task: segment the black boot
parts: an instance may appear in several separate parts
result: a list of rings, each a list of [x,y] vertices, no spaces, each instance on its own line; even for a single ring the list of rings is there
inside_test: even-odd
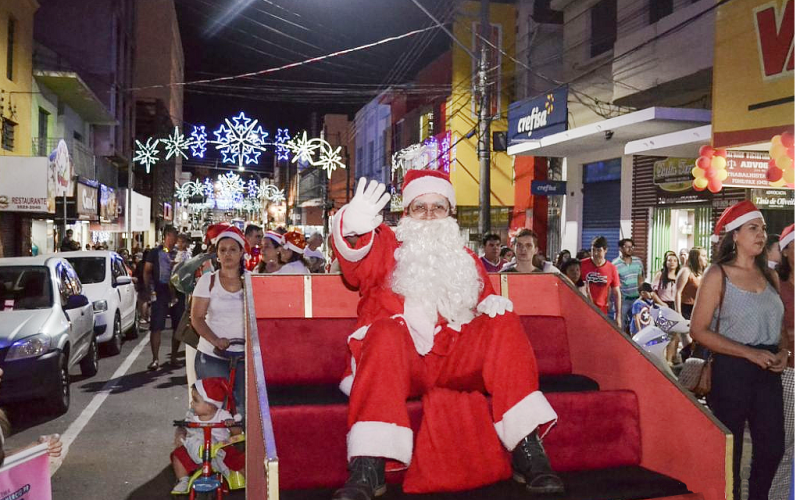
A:
[[[553,471],[538,434],[534,431],[523,439],[515,448],[512,453],[512,459],[513,477],[517,482],[526,484],[526,488],[530,493],[541,494],[547,493],[554,494],[564,493],[564,485],[562,481]]]
[[[343,487],[339,489],[334,493],[333,500],[371,500],[375,497],[382,495],[386,492],[385,473],[385,459],[373,457],[353,457],[349,463],[348,468],[350,475]]]

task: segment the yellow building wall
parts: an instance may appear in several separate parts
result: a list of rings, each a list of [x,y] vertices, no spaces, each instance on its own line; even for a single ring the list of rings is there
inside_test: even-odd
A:
[[[454,44],[453,55],[452,93],[447,105],[448,129],[452,131],[454,142],[468,134],[477,124],[477,104],[472,102],[473,65],[472,58],[461,48]],[[479,194],[480,170],[477,154],[478,139],[476,128],[476,135],[458,142],[451,164],[451,180],[455,188],[457,206],[479,206]],[[491,206],[514,206],[513,158],[505,153],[491,152]],[[507,131],[507,109],[514,89],[513,80],[516,65],[509,58],[500,54],[500,91],[501,95],[500,118],[492,121],[491,131]],[[515,30],[516,8],[511,4],[491,4],[490,9],[490,22],[501,26],[502,50],[512,55],[515,50]],[[473,47],[472,24],[480,22],[480,2],[463,2],[453,27],[454,36],[469,49]]]
[[[31,120],[33,48],[34,13],[40,5],[34,0],[16,0],[0,2],[0,90],[2,90],[3,106],[1,118],[16,122],[13,152],[0,146],[0,155],[30,156],[31,150],[32,124]],[[15,22],[14,47],[12,80],[7,79],[8,28],[9,18],[13,18]]]

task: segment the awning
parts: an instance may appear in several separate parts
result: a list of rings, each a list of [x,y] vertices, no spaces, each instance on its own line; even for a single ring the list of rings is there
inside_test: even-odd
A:
[[[63,103],[75,110],[86,122],[98,125],[116,125],[115,117],[110,114],[103,103],[80,77],[77,73],[72,72],[60,71],[34,70],[33,74],[37,81],[55,93]]]
[[[699,150],[702,146],[711,144],[712,136],[712,125],[703,126],[636,140],[630,142],[625,145],[624,154],[628,154],[686,158],[693,158],[699,156]],[[758,151],[769,151],[771,143],[760,143],[726,149],[733,150]]]
[[[540,139],[513,145],[508,148],[508,155],[525,155],[551,157],[565,157],[603,149],[613,146],[623,147],[632,141],[711,124],[711,111],[702,109],[652,107],[558,133]]]

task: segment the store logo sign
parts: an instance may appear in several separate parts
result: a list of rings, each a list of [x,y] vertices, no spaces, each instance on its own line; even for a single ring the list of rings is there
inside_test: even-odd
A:
[[[508,136],[509,143],[517,143],[529,140],[535,140],[567,129],[567,99],[568,91],[567,87],[562,87],[543,95],[511,104],[508,113],[508,121],[509,125]]]
[[[794,0],[787,0],[781,11],[774,1],[760,6],[754,9],[754,19],[757,36],[763,78],[767,80],[792,75],[794,68]]]

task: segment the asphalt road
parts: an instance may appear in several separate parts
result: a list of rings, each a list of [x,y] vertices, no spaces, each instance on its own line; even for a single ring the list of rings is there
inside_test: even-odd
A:
[[[139,338],[124,342],[121,355],[101,357],[99,374],[84,379],[76,366],[72,371],[72,398],[70,410],[60,417],[49,413],[36,404],[26,404],[6,407],[13,426],[12,435],[5,440],[6,451],[28,445],[43,434],[60,433],[65,443],[65,453],[60,460],[51,460],[53,498],[57,500],[90,499],[152,499],[185,498],[171,496],[170,491],[175,481],[170,464],[169,454],[172,450],[174,430],[172,421],[183,417],[188,406],[185,367],[173,368],[165,363],[170,345],[171,331],[162,332],[161,357],[163,366],[158,371],[148,371],[146,367],[151,358],[148,334],[145,330]]]

